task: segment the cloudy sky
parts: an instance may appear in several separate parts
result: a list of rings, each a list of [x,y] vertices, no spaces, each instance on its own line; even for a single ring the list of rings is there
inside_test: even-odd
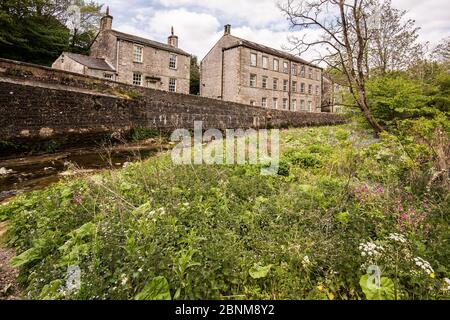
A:
[[[114,17],[113,28],[125,32],[153,39],[165,43],[170,31],[170,26],[174,26],[175,32],[179,37],[180,47],[202,59],[213,45],[223,35],[223,25],[232,24],[232,34],[279,49],[287,44],[287,38],[290,33],[289,24],[277,8],[276,3],[284,0],[102,0],[98,1],[110,6],[111,13]],[[421,40],[437,44],[442,38],[450,36],[450,3],[446,0],[391,0],[394,6],[408,11],[408,17],[416,20],[417,25],[422,28],[421,33]],[[315,53],[311,52],[305,59],[312,59]]]

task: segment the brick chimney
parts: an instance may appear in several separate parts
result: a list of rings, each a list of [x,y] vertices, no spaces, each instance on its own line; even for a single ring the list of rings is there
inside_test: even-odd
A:
[[[100,24],[100,31],[111,30],[112,28],[113,17],[109,14],[109,5],[106,9],[105,15],[102,18]]]
[[[231,33],[231,26],[232,25],[228,24],[224,26],[224,35],[230,35]]]
[[[168,38],[168,44],[173,47],[178,48],[178,37],[174,34],[174,30],[173,25],[171,29],[171,34]]]

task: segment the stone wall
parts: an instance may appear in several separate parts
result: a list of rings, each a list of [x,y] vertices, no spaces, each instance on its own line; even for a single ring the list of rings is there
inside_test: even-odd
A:
[[[134,128],[148,128],[169,132],[176,128],[192,129],[194,121],[204,121],[204,129],[215,128],[221,129],[232,128],[304,126],[315,125],[330,125],[342,123],[346,120],[340,115],[321,113],[306,113],[267,109],[195,96],[141,88],[32,65],[14,62],[0,59],[0,141],[19,139],[23,140],[44,139],[66,139],[73,136],[84,137],[107,135],[117,132],[126,132]]]

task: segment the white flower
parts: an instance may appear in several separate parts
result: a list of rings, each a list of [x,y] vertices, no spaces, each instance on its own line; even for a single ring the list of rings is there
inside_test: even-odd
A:
[[[121,277],[121,283],[122,285],[126,285],[127,281],[128,283],[128,277],[127,279],[126,274],[122,274]]]
[[[308,267],[311,263],[311,262],[308,256],[306,256],[308,255],[304,256],[302,260],[302,264],[304,268]]]
[[[395,233],[391,233],[388,237],[388,239],[402,243],[406,243],[407,241],[405,237],[403,235]]]
[[[419,257],[414,258],[415,265],[417,266],[429,275],[433,274],[434,272],[433,268],[432,268],[430,263],[427,261]]]
[[[450,279],[446,278],[444,278],[444,282],[445,282],[447,286],[446,289],[447,291],[450,290]]]
[[[363,257],[368,256],[377,256],[381,255],[384,250],[384,248],[380,245],[378,245],[370,241],[366,243],[361,243],[358,248],[361,252],[361,254]]]

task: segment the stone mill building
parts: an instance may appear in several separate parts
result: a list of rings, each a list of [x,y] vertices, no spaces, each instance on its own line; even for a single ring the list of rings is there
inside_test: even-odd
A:
[[[268,108],[308,112],[321,112],[322,69],[294,55],[246,40],[231,35],[231,26],[226,24],[223,36],[210,51],[202,61],[201,66],[201,79],[200,90],[201,96]]]

